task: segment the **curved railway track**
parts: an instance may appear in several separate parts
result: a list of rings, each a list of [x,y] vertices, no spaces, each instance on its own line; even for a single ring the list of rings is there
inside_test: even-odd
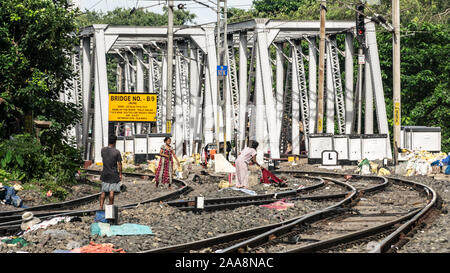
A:
[[[254,252],[258,253],[269,252],[285,252],[289,253],[306,252],[321,252],[340,251],[356,245],[363,245],[370,241],[380,241],[370,252],[393,252],[405,243],[405,235],[419,225],[426,216],[432,213],[439,204],[439,199],[434,190],[422,184],[397,178],[352,175],[324,172],[276,171],[277,174],[290,174],[299,179],[304,178],[316,180],[317,184],[306,187],[253,196],[245,196],[205,199],[205,206],[203,210],[196,209],[194,200],[180,200],[170,201],[192,190],[184,181],[173,179],[179,188],[165,195],[135,203],[120,206],[120,210],[130,209],[146,203],[164,201],[166,204],[184,211],[210,211],[222,209],[232,209],[243,206],[267,204],[281,199],[290,201],[313,200],[339,200],[330,206],[304,215],[299,215],[287,220],[196,241],[141,251],[147,253],[190,252],[206,252],[229,253]],[[96,210],[60,210],[76,207],[97,199],[98,193],[75,200],[54,204],[44,205],[21,210],[0,212],[0,235],[11,234],[20,231],[20,212],[32,210],[37,217],[44,219],[60,216],[82,216],[95,214]],[[384,195],[391,190],[390,197],[408,192],[421,193],[423,202],[399,211],[383,209],[379,193],[382,189]],[[125,176],[152,179],[153,175],[134,173],[124,173]],[[88,174],[99,174],[99,171],[86,170]],[[341,228],[350,222],[353,229]],[[336,194],[336,186],[345,189]],[[334,187],[334,194],[329,194],[329,189]],[[369,228],[361,223],[371,222]]]
[[[262,233],[288,225],[302,218],[304,216],[298,216],[283,222],[262,226],[245,230],[227,234],[221,235],[215,237],[188,243],[143,251],[145,253],[157,253],[180,252],[204,252],[205,249],[211,252],[215,251],[216,249],[220,249],[224,246],[231,245],[237,242],[241,242],[248,238],[252,238]],[[343,200],[330,207],[323,210],[325,214],[332,214],[336,212],[333,210],[351,202],[356,193],[356,189],[350,185],[339,181],[332,181],[337,184],[350,190],[344,194],[320,195],[322,196],[314,198],[312,197],[307,197],[314,199],[343,199]],[[297,199],[301,199],[303,197],[296,197]],[[296,199],[294,198],[290,199],[291,200]]]
[[[59,203],[42,205],[23,209],[0,212],[0,235],[6,235],[19,232],[20,234],[21,214],[26,211],[33,211],[34,216],[44,220],[60,216],[83,216],[95,214],[98,210],[96,209],[73,209],[93,202],[97,202],[100,193],[95,194],[68,201]],[[126,204],[119,206],[119,210],[130,209],[142,204],[172,200],[192,190],[183,180],[173,179],[173,182],[178,188],[166,194],[132,203]],[[153,175],[124,172],[123,175],[127,177],[136,177],[144,179],[153,179]],[[99,175],[101,171],[89,170],[84,170],[89,174]]]
[[[328,177],[322,177],[323,180],[341,184],[354,189],[345,194],[346,198],[330,207],[280,223],[245,230],[189,243],[144,251],[146,253],[183,252],[215,252],[219,253],[248,252],[273,252],[269,249],[277,251],[273,246],[278,244],[289,245],[288,249],[284,251],[290,253],[324,251],[344,248],[352,244],[386,238],[371,251],[378,252],[394,251],[399,247],[392,244],[400,239],[417,224],[419,219],[423,219],[425,214],[430,214],[433,208],[438,207],[438,198],[436,193],[430,188],[424,185],[410,181],[396,178],[388,178],[368,176],[351,175],[352,178],[345,182]],[[370,196],[377,196],[376,192],[400,186],[396,184],[404,185],[417,194],[417,190],[425,196],[422,204],[417,204],[406,211],[389,211],[378,208],[380,204],[373,200],[372,204],[368,204]],[[348,222],[359,223],[371,222],[369,229],[363,225],[353,230],[344,230],[345,234],[332,236],[330,231],[324,231],[316,236],[304,237],[299,235],[315,224],[323,226],[325,222],[331,227],[339,225],[346,218]],[[286,171],[276,173],[291,173],[340,177],[349,176],[344,174],[321,172]],[[365,179],[369,179],[381,181],[375,185],[360,183]],[[394,195],[399,193],[398,189],[390,195],[396,199]],[[352,184],[359,185],[355,189]],[[321,229],[317,226],[316,231]],[[328,237],[323,236],[326,232]],[[321,199],[316,196],[311,197]]]
[[[222,253],[245,252],[267,253],[276,252],[296,253],[305,252],[336,252],[346,252],[350,251],[363,252],[369,251],[374,252],[384,252],[399,249],[393,244],[409,229],[427,212],[436,205],[437,195],[432,189],[421,184],[401,179],[387,179],[390,183],[389,187],[381,193],[368,194],[368,189],[358,189],[358,196],[359,201],[347,211],[343,210],[339,214],[317,221],[313,219],[306,218],[286,227],[281,230],[272,230],[239,244],[233,245],[216,252]],[[396,200],[394,195],[402,194],[403,201],[407,200],[406,205],[410,205],[409,209],[405,212],[404,203],[395,204]],[[417,190],[422,192],[425,196],[421,203],[417,201]],[[371,241],[375,248],[371,251],[367,243]],[[406,190],[401,190],[398,184],[406,185]],[[348,246],[360,245],[355,249],[349,249]],[[386,191],[393,188],[392,193]],[[387,200],[386,196],[392,197]],[[375,242],[384,239],[379,243]]]

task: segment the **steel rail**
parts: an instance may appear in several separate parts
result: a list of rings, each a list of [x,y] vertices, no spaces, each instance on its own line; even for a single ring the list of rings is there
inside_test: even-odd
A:
[[[405,215],[398,219],[388,222],[384,224],[373,227],[341,236],[327,240],[321,241],[297,248],[289,250],[282,253],[308,253],[320,251],[329,248],[334,247],[341,244],[347,243],[380,233],[386,230],[399,223],[409,219],[418,213],[419,210],[417,209]]]
[[[3,216],[7,216],[25,212],[28,211],[41,211],[48,210],[74,207],[94,201],[96,198],[97,200],[101,193],[97,193],[75,199],[61,202],[57,203],[41,205],[36,206],[22,209],[6,211],[0,211],[0,222],[4,220]],[[126,173],[122,173],[127,176],[138,177],[150,177],[154,175],[134,173],[124,172]],[[82,170],[87,172],[99,174],[102,171],[98,170],[94,170],[82,169]],[[187,186],[183,181],[182,186]],[[168,199],[163,199],[166,200]],[[4,218],[7,219],[9,218]]]
[[[418,212],[415,216],[401,226],[388,236],[374,249],[369,253],[377,253],[396,252],[399,248],[399,242],[407,233],[411,232],[414,228],[419,226],[420,222],[422,221],[432,212],[433,208],[437,208],[438,204],[439,197],[435,191],[432,188],[420,183],[404,179],[389,177],[389,179],[397,183],[401,183],[424,189],[428,196],[431,194],[432,198],[425,207]]]
[[[240,241],[244,238],[253,237],[271,230],[286,226],[294,222],[304,218],[306,216],[299,216],[282,222],[249,229],[232,233],[221,235],[214,237],[187,243],[170,246],[154,249],[143,251],[140,253],[157,253],[184,252],[192,250],[196,250],[217,245],[224,244],[235,241]],[[346,199],[336,204],[338,208],[341,204],[349,202],[355,195],[356,191],[352,186],[342,182],[336,180],[336,183],[346,187],[351,190]],[[328,208],[332,208],[332,206]]]
[[[338,184],[345,185],[352,190],[350,194],[343,200],[333,205],[321,210],[301,216],[296,220],[286,225],[280,226],[263,233],[254,237],[244,241],[220,250],[216,251],[216,253],[238,253],[242,249],[246,249],[251,248],[264,242],[270,241],[273,238],[275,238],[282,234],[286,233],[296,227],[300,225],[307,224],[339,213],[338,209],[350,204],[358,197],[356,188],[355,188],[349,184],[337,180],[331,179],[326,179]],[[383,184],[387,184],[387,182]]]
[[[187,192],[192,190],[192,188],[186,185],[184,181],[176,179],[172,179],[174,183],[182,185],[179,189],[168,194],[142,201],[137,203],[127,204],[119,207],[119,210],[130,209],[139,206],[139,205],[154,202],[158,202],[167,200],[171,200]],[[35,216],[40,216],[41,220],[62,216],[83,216],[96,214],[95,213],[99,210],[95,209],[85,210],[58,211],[37,213]],[[10,221],[8,222],[0,223],[0,235],[4,235],[9,234],[12,232],[20,232],[21,216],[17,215],[14,219],[13,216],[7,216]],[[132,173],[134,175],[138,176],[140,174]]]
[[[307,177],[311,179],[319,180],[319,183],[311,186],[292,190],[279,192],[275,193],[250,196],[229,197],[205,199],[204,202],[204,208],[201,210],[208,210],[227,209],[234,208],[242,206],[264,204],[271,203],[277,200],[291,196],[295,196],[302,192],[309,191],[316,189],[325,185],[323,179],[319,178],[315,178]],[[195,202],[194,200],[180,200],[178,201],[167,202],[168,205],[176,207],[181,210],[186,211],[196,211]],[[341,197],[339,196],[334,198]],[[329,198],[333,198],[333,196]]]
[[[387,231],[399,223],[406,222],[388,236],[374,249],[369,252],[374,253],[388,252],[397,248],[394,244],[395,241],[398,241],[401,234],[406,234],[418,220],[422,216],[436,206],[437,196],[436,192],[431,188],[425,185],[411,181],[397,178],[387,178],[395,183],[401,183],[410,185],[416,188],[420,188],[426,193],[429,198],[428,204],[423,208],[416,209],[401,217],[383,224],[366,229],[341,236],[326,240],[321,241],[287,251],[283,253],[306,253],[315,252],[334,247],[378,234]]]

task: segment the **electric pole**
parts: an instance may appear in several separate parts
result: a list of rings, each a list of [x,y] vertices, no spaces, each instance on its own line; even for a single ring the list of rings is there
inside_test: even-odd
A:
[[[401,97],[400,66],[400,5],[399,0],[392,0],[392,17],[394,30],[393,39],[393,95],[394,111],[393,115],[394,119],[393,134],[393,139],[394,155],[395,165],[397,165],[398,157],[398,149],[400,142],[400,136],[401,114]]]
[[[219,153],[220,149],[220,127],[219,120],[220,122],[219,110],[221,97],[220,94],[220,82],[219,75],[217,75],[217,105],[216,112],[217,110],[216,131],[216,153]],[[221,45],[220,47],[221,41],[221,33],[220,29],[221,29],[220,7],[220,1],[222,0],[217,0],[217,37],[216,44],[217,50],[216,48],[217,54],[217,65],[220,65],[221,61]],[[217,72],[217,66],[216,68],[216,74]]]
[[[166,118],[166,133],[171,133],[172,123],[172,99],[173,77],[173,10],[174,4],[173,0],[168,0],[168,21],[167,44],[167,85]]]
[[[358,104],[357,127],[357,134],[361,134],[362,120],[362,102],[363,90],[362,92],[363,86],[363,72],[365,59],[364,55],[365,39],[365,27],[364,4],[361,3],[356,5],[356,37],[359,45],[358,54],[358,81],[357,92]]]
[[[227,87],[227,83],[228,71],[227,74],[224,79],[223,83],[224,103],[224,109],[223,113],[224,121],[224,155],[226,159],[227,139],[226,131],[227,127],[226,124],[227,120],[226,117],[227,113],[226,109],[228,109],[227,103],[228,103],[227,99],[227,94],[228,92]],[[228,60],[227,56],[228,52],[227,53],[228,49],[227,22],[227,0],[223,0],[224,4],[224,45],[222,55],[223,53],[223,60]],[[227,72],[228,70],[229,65],[227,61],[225,61],[225,63],[227,66]]]
[[[326,9],[326,0],[322,0],[320,4],[320,30],[319,53],[319,72],[318,93],[317,112],[318,110],[317,117],[317,133],[323,133],[323,111],[324,83],[324,79],[325,45],[325,31]]]
[[[227,51],[227,0],[217,0],[217,61],[217,65],[222,67],[225,63],[227,65],[225,55]],[[223,126],[224,146],[224,155],[226,158],[226,110],[226,101],[227,75],[221,75],[217,74],[217,111],[219,112],[220,107],[224,106],[222,110]],[[220,151],[220,125],[219,127],[220,116],[217,112],[217,132],[216,137],[217,153],[221,152]],[[221,2],[225,3],[223,8],[224,16],[222,21],[220,14],[221,10]],[[222,22],[224,25],[224,29],[223,40],[222,42],[221,32],[222,28],[221,26]],[[225,99],[221,100],[221,89],[224,98]],[[222,80],[222,86],[220,85]]]

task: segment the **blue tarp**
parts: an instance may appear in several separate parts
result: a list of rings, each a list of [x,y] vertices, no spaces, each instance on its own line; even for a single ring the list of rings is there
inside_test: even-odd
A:
[[[95,217],[94,222],[100,222],[105,223],[109,222],[105,219],[105,211],[97,211]]]
[[[151,228],[148,226],[136,224],[111,225],[106,223],[92,223],[91,226],[91,234],[94,235],[106,236],[111,237],[109,236],[126,235],[149,235],[153,234]]]

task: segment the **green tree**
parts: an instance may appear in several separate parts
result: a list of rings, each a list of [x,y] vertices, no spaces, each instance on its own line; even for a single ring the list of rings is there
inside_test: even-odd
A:
[[[240,17],[245,14],[257,17],[276,19],[313,20],[320,20],[319,3],[317,0],[253,0],[253,9],[246,11],[232,13],[229,20],[234,20],[232,15],[239,14]],[[411,23],[417,23],[430,22],[444,24],[449,24],[450,2],[446,0],[400,0],[401,18],[401,24],[406,26]],[[354,4],[361,1],[335,0],[327,0],[327,20],[355,20],[355,15]],[[387,19],[391,18],[392,0],[381,0],[379,5],[366,5],[365,15],[372,16],[376,13],[382,15]]]
[[[134,9],[117,8],[106,13],[91,11],[86,11],[81,15],[77,19],[78,26],[83,27],[95,24],[129,25],[140,26],[160,26],[167,25],[168,21],[167,12],[167,8],[163,7],[164,13],[160,14],[140,9],[132,10]],[[182,25],[193,22],[196,15],[191,13],[187,10],[182,10],[174,9],[174,25]]]
[[[22,179],[26,182],[35,181],[45,189],[52,189],[57,197],[64,198],[66,192],[61,186],[75,181],[75,173],[82,161],[80,152],[68,144],[70,141],[65,134],[68,129],[79,121],[81,117],[80,107],[72,103],[64,103],[59,100],[61,92],[71,87],[70,81],[74,75],[70,58],[75,45],[79,43],[75,21],[78,10],[68,11],[68,0],[10,0],[0,2],[0,163],[1,173],[10,173],[9,179]],[[31,112],[36,119],[52,121],[50,128],[42,130],[39,137],[40,143],[34,135],[24,134],[24,116]]]
[[[405,28],[402,28],[401,47],[401,88],[402,110],[402,125],[411,125],[437,126],[442,128],[442,151],[450,151],[450,88],[449,84],[450,72],[450,65],[447,60],[450,53],[450,38],[448,25],[428,23],[418,24],[412,23]],[[392,35],[387,32],[380,32],[377,37],[380,51],[380,59],[388,118],[391,126],[393,116],[392,93]]]
[[[64,138],[64,131],[80,119],[79,110],[76,105],[69,103],[65,104],[59,101],[59,95],[69,85],[68,81],[73,75],[69,56],[77,40],[75,36],[76,26],[73,22],[77,12],[67,10],[67,0],[54,1],[42,0],[12,0],[0,2],[0,113],[0,138],[7,138],[13,134],[23,132],[23,118],[25,113],[33,112],[34,116],[47,120],[52,120],[54,126],[47,132],[53,137],[43,137],[44,144],[49,146],[60,143]]]

